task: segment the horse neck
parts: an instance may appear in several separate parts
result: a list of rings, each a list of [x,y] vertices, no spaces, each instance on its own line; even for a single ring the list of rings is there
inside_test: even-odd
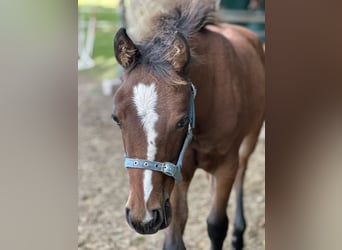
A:
[[[231,93],[227,88],[226,80],[228,75],[230,74],[227,64],[226,58],[222,56],[216,58],[217,51],[221,51],[221,53],[225,53],[226,51],[223,45],[222,40],[218,39],[217,34],[206,30],[200,33],[199,33],[194,42],[190,45],[192,49],[197,56],[190,65],[189,70],[189,77],[197,89],[197,94],[195,102],[196,108],[196,118],[198,127],[206,127],[205,123],[209,120],[213,121],[219,119],[217,116],[217,111],[212,109],[217,107],[226,103],[225,97]],[[223,91],[226,95],[221,95]],[[224,114],[225,110],[222,111]]]
[[[196,56],[190,64],[189,69],[189,77],[197,89],[196,103],[204,103],[208,101],[211,97],[210,93],[212,92],[212,84],[211,84],[214,73],[211,66],[210,68],[211,60],[210,52],[206,49],[210,39],[207,34],[203,34],[199,33],[196,37],[195,41],[190,44],[193,52]]]

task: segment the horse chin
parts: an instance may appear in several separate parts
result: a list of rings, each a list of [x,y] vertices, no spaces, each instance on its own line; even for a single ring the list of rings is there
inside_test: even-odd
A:
[[[151,234],[155,234],[156,233],[160,230],[167,228],[169,225],[171,220],[170,217],[167,220],[165,217],[162,223],[159,227],[153,227],[155,228],[148,226],[139,226],[135,225],[135,226],[130,225],[137,233],[145,235]]]
[[[164,219],[161,225],[160,226],[159,230],[161,230],[167,228],[170,224],[171,220],[171,216],[169,216],[165,215],[164,218]]]
[[[161,225],[159,230],[160,230],[164,229],[168,227],[170,223],[168,221],[164,221]]]
[[[140,230],[136,228],[135,227],[135,231],[140,234],[144,235],[153,234],[157,233],[159,230],[160,229],[152,229],[144,230]]]

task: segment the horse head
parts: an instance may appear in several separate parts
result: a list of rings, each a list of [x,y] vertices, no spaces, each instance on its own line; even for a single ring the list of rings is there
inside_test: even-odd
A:
[[[186,70],[190,57],[190,50],[185,38],[181,34],[177,34],[170,40],[165,42],[156,40],[144,46],[137,45],[129,38],[124,29],[120,29],[117,33],[114,40],[114,50],[116,59],[124,69],[122,76],[122,84],[115,94],[114,99],[113,119],[121,128],[123,142],[125,153],[125,165],[128,169],[130,184],[130,190],[126,208],[126,218],[129,225],[141,234],[151,234],[169,226],[171,219],[171,207],[169,199],[175,183],[181,179],[180,169],[183,155],[187,145],[191,139],[191,130],[194,125],[194,88],[187,78]],[[161,51],[150,51],[154,48]]]

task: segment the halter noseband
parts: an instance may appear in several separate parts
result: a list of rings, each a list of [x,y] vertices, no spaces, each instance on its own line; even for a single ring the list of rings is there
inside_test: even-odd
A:
[[[124,164],[126,168],[135,168],[152,170],[161,172],[173,178],[178,182],[182,179],[181,172],[182,162],[185,151],[190,142],[192,138],[192,130],[195,126],[195,108],[194,101],[196,94],[196,89],[194,85],[190,81],[191,90],[190,103],[189,118],[188,131],[178,158],[176,165],[172,163],[168,162],[161,162],[144,160],[140,159],[132,158],[125,157],[125,161]]]

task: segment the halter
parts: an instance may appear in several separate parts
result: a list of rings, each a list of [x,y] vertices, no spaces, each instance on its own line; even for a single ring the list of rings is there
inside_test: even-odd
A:
[[[144,160],[140,159],[132,158],[125,157],[125,161],[124,164],[126,168],[131,168],[146,169],[154,171],[158,171],[163,173],[174,178],[178,183],[182,179],[181,172],[182,162],[185,151],[190,142],[192,138],[192,130],[195,126],[195,108],[194,101],[196,94],[196,89],[194,85],[190,81],[191,90],[190,103],[189,118],[188,131],[178,158],[176,165],[172,163],[168,162],[161,162]]]

